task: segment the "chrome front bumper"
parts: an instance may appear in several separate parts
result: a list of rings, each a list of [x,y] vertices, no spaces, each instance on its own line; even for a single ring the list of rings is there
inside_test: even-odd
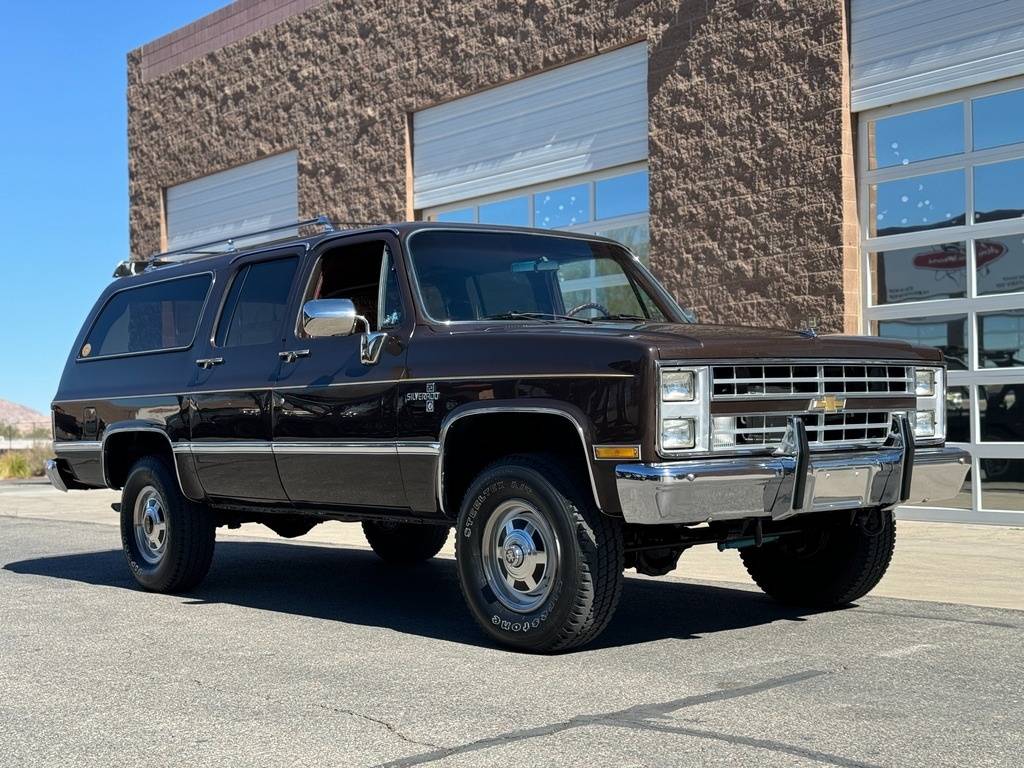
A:
[[[948,499],[959,493],[970,467],[970,455],[957,447],[915,448],[905,418],[894,423],[894,437],[887,446],[873,450],[810,454],[802,422],[791,423],[784,445],[789,445],[787,452],[770,456],[695,460],[653,464],[623,464],[616,467],[617,489],[625,521],[637,524],[687,524],[765,516],[777,520],[806,513]]]

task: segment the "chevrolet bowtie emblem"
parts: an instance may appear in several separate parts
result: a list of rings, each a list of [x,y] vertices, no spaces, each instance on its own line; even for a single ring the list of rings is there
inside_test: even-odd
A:
[[[846,399],[832,395],[827,395],[823,397],[812,399],[810,403],[809,410],[814,411],[818,411],[826,413],[837,413],[843,410],[846,404]]]

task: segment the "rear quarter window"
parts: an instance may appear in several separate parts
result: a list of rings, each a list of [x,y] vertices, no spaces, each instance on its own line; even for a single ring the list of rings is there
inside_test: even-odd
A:
[[[143,353],[185,348],[192,344],[213,277],[205,273],[151,283],[118,291],[110,297],[94,322],[79,353],[79,359],[84,360],[117,355]]]

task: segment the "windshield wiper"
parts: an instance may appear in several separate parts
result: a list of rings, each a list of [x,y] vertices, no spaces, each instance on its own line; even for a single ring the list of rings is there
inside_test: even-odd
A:
[[[632,314],[618,314],[604,315],[592,319],[598,321],[617,321],[640,322],[648,322],[648,318]]]
[[[483,319],[488,320],[541,320],[551,322],[555,322],[559,320],[566,320],[573,321],[585,324],[592,324],[592,319],[552,313],[512,311],[508,312],[485,316]]]

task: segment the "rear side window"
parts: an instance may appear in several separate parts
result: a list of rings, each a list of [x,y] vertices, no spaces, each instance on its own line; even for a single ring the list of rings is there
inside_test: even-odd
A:
[[[117,292],[108,300],[93,325],[80,352],[80,359],[185,348],[192,344],[212,280],[208,273],[157,282]]]
[[[289,294],[297,264],[297,258],[290,257],[271,261],[261,262],[246,265],[236,274],[224,303],[214,340],[216,347],[248,346],[271,343],[280,340],[282,322],[285,316]]]

